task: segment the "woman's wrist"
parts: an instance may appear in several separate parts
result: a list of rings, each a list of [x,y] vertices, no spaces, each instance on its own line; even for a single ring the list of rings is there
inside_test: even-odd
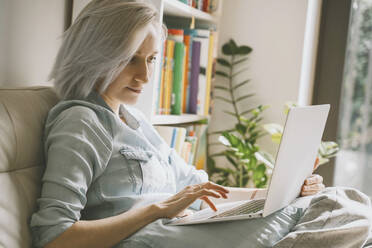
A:
[[[154,221],[158,219],[163,218],[163,209],[159,204],[155,203],[148,206],[147,207],[148,218],[152,221]]]

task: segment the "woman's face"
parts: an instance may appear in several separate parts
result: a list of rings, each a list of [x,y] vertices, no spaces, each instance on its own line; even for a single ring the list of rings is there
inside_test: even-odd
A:
[[[148,82],[154,71],[156,56],[158,53],[158,43],[160,42],[154,27],[152,25],[148,34],[131,60],[118,76],[108,87],[102,95],[107,100],[112,104],[117,105],[122,103],[127,104],[135,104],[138,98],[143,90],[144,84]]]

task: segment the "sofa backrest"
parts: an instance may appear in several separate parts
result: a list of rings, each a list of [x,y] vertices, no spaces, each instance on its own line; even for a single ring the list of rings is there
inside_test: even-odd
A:
[[[58,99],[56,95],[50,87],[27,87],[29,88],[5,89],[0,89],[0,247],[15,248],[26,248],[31,247],[31,237],[29,229],[29,222],[31,214],[35,211],[36,204],[36,200],[39,196],[41,183],[40,182],[44,167],[42,138],[44,122],[49,110],[57,103]]]

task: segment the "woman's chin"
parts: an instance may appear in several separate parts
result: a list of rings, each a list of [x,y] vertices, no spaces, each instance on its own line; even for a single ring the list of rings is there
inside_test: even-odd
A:
[[[124,97],[121,99],[121,103],[128,105],[135,105],[138,101],[139,96],[138,98],[138,96],[134,97],[135,96],[126,96],[128,97]]]

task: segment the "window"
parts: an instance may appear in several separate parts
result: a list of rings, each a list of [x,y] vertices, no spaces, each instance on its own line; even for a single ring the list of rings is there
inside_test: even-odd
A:
[[[342,86],[342,93],[340,101],[340,112],[339,119],[338,140],[341,149],[336,160],[336,167],[334,181],[335,185],[343,185],[357,188],[366,193],[372,198],[372,187],[368,187],[372,179],[372,0],[353,0],[352,5],[349,26],[344,72]]]

